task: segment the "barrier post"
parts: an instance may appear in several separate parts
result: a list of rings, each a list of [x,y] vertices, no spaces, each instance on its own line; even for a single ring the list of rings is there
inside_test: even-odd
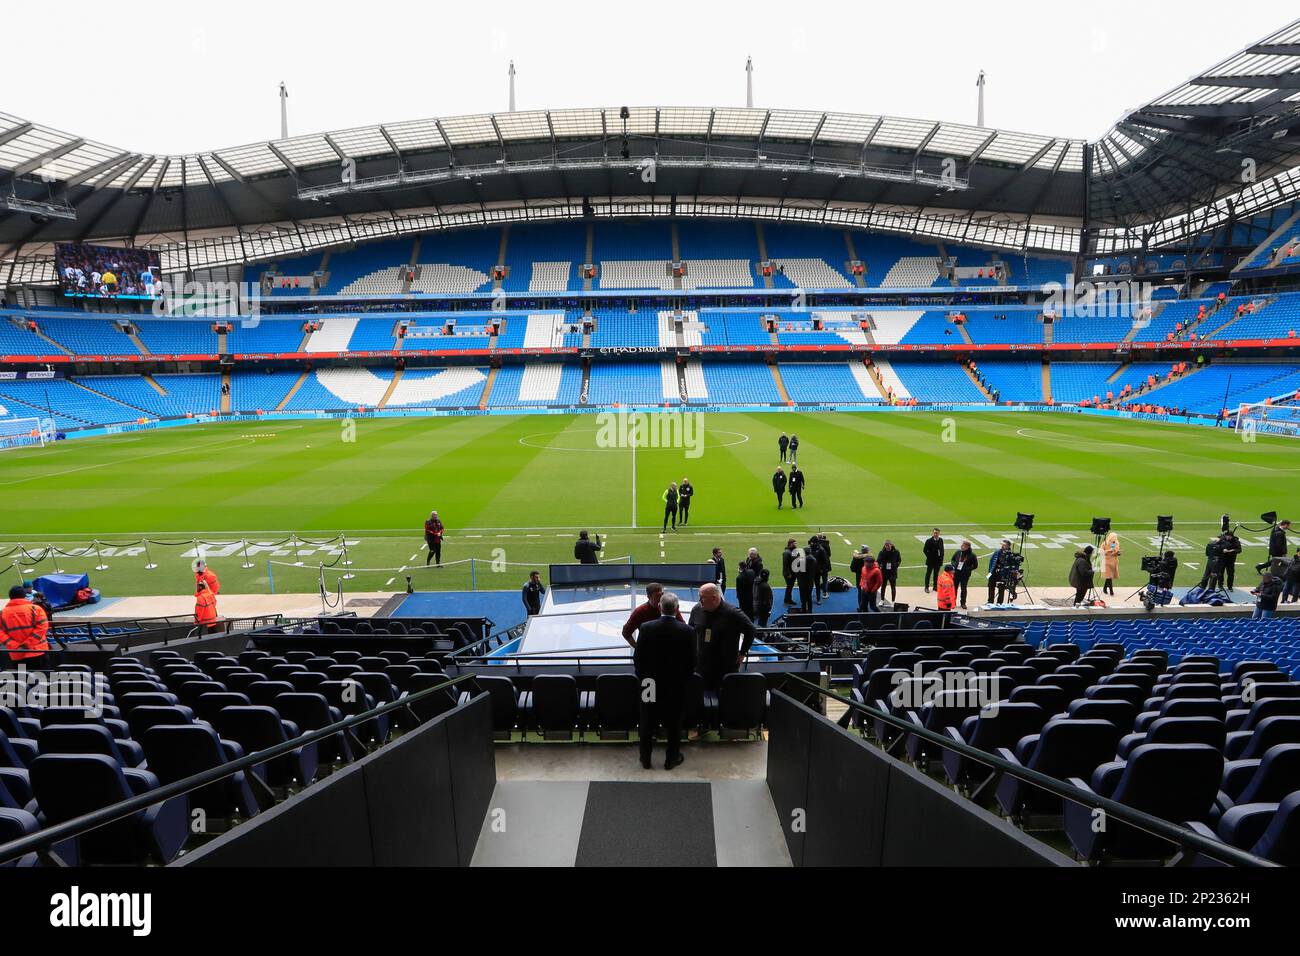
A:
[[[20,558],[25,558],[26,560],[20,563],[30,563],[34,566],[30,568],[24,568],[21,573],[24,575],[35,573],[35,565],[40,562],[32,560],[31,555],[23,545],[19,543]]]
[[[104,562],[100,543],[98,539],[94,539],[93,544],[99,563],[93,568],[97,571],[102,571],[108,569],[108,565]]]
[[[254,567],[254,563],[250,559],[248,553],[248,543],[246,539],[241,539],[244,561],[241,566],[244,569],[250,569]]]
[[[151,552],[148,539],[142,539],[145,549],[146,558],[147,562],[145,566],[145,570],[154,570],[159,566],[152,560]]]
[[[273,575],[272,561],[268,558],[267,565],[268,574],[269,594],[276,594]]]
[[[294,566],[301,567],[304,563],[301,558],[298,540],[296,533],[291,533],[291,539],[293,546],[295,559]]]
[[[471,591],[476,591],[476,558],[470,558],[471,582]]]
[[[342,535],[342,559],[340,563],[345,568],[349,567],[354,563],[349,559],[346,535]],[[342,575],[342,580],[350,580],[355,578],[355,575],[349,570]]]

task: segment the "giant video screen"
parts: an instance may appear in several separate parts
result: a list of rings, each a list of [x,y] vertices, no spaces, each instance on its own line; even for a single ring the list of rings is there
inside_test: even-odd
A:
[[[155,251],[81,244],[61,243],[56,245],[55,262],[60,288],[65,296],[80,298],[134,299],[152,299],[161,294],[161,269],[159,256]]]

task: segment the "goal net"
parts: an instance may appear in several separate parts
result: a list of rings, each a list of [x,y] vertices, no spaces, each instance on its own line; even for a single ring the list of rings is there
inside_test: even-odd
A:
[[[1272,405],[1264,403],[1241,404],[1236,421],[1236,429],[1237,433],[1248,432],[1265,433],[1300,437],[1300,404],[1286,404]]]
[[[32,445],[43,446],[55,439],[55,426],[52,418],[0,418],[0,450],[8,448]]]

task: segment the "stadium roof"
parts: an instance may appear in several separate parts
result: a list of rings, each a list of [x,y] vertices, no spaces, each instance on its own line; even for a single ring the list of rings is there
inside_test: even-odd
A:
[[[1185,225],[1218,201],[1253,188],[1242,176],[1247,164],[1258,183],[1300,164],[1300,25],[1299,20],[1127,115],[1098,143],[882,115],[732,107],[616,107],[514,112],[415,120],[299,136],[186,155],[149,155],[108,146],[0,113],[0,258],[48,256],[50,241],[121,240],[186,251],[174,264],[192,266],[254,259],[313,247],[304,235],[325,229],[334,242],[360,239],[407,228],[407,222],[434,227],[524,218],[652,213],[762,215],[907,230],[913,222],[956,240],[994,243],[1073,251],[1082,223],[1123,237],[1159,232],[1147,227],[1175,218]],[[1254,189],[1251,208],[1293,198]],[[269,248],[249,239],[270,233],[277,237]],[[226,251],[199,253],[206,242]]]
[[[1092,219],[1114,224],[1137,220],[1153,221],[1187,212],[1188,205],[1200,206],[1295,167],[1300,160],[1300,20],[1249,46],[1123,117],[1094,147]]]

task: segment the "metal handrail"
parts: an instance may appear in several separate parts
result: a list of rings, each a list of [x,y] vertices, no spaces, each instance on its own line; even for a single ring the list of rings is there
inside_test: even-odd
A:
[[[397,699],[263,750],[245,756],[175,782],[58,824],[0,846],[0,862],[18,858],[27,853],[42,849],[117,821],[156,804],[194,791],[245,769],[251,768],[291,752],[303,746],[338,734],[397,709],[404,708],[432,694],[471,679],[475,675],[463,675],[412,694],[405,694]]]
[[[1182,847],[1192,847],[1223,862],[1252,867],[1278,867],[1274,863],[1218,841],[1209,839],[1194,831],[1089,791],[1082,790],[1070,784],[955,740],[876,708],[841,696],[828,689],[791,673],[789,678],[826,697],[832,697],[853,709],[884,721],[894,727],[1036,786],[1064,799],[1102,809],[1117,819]]]

